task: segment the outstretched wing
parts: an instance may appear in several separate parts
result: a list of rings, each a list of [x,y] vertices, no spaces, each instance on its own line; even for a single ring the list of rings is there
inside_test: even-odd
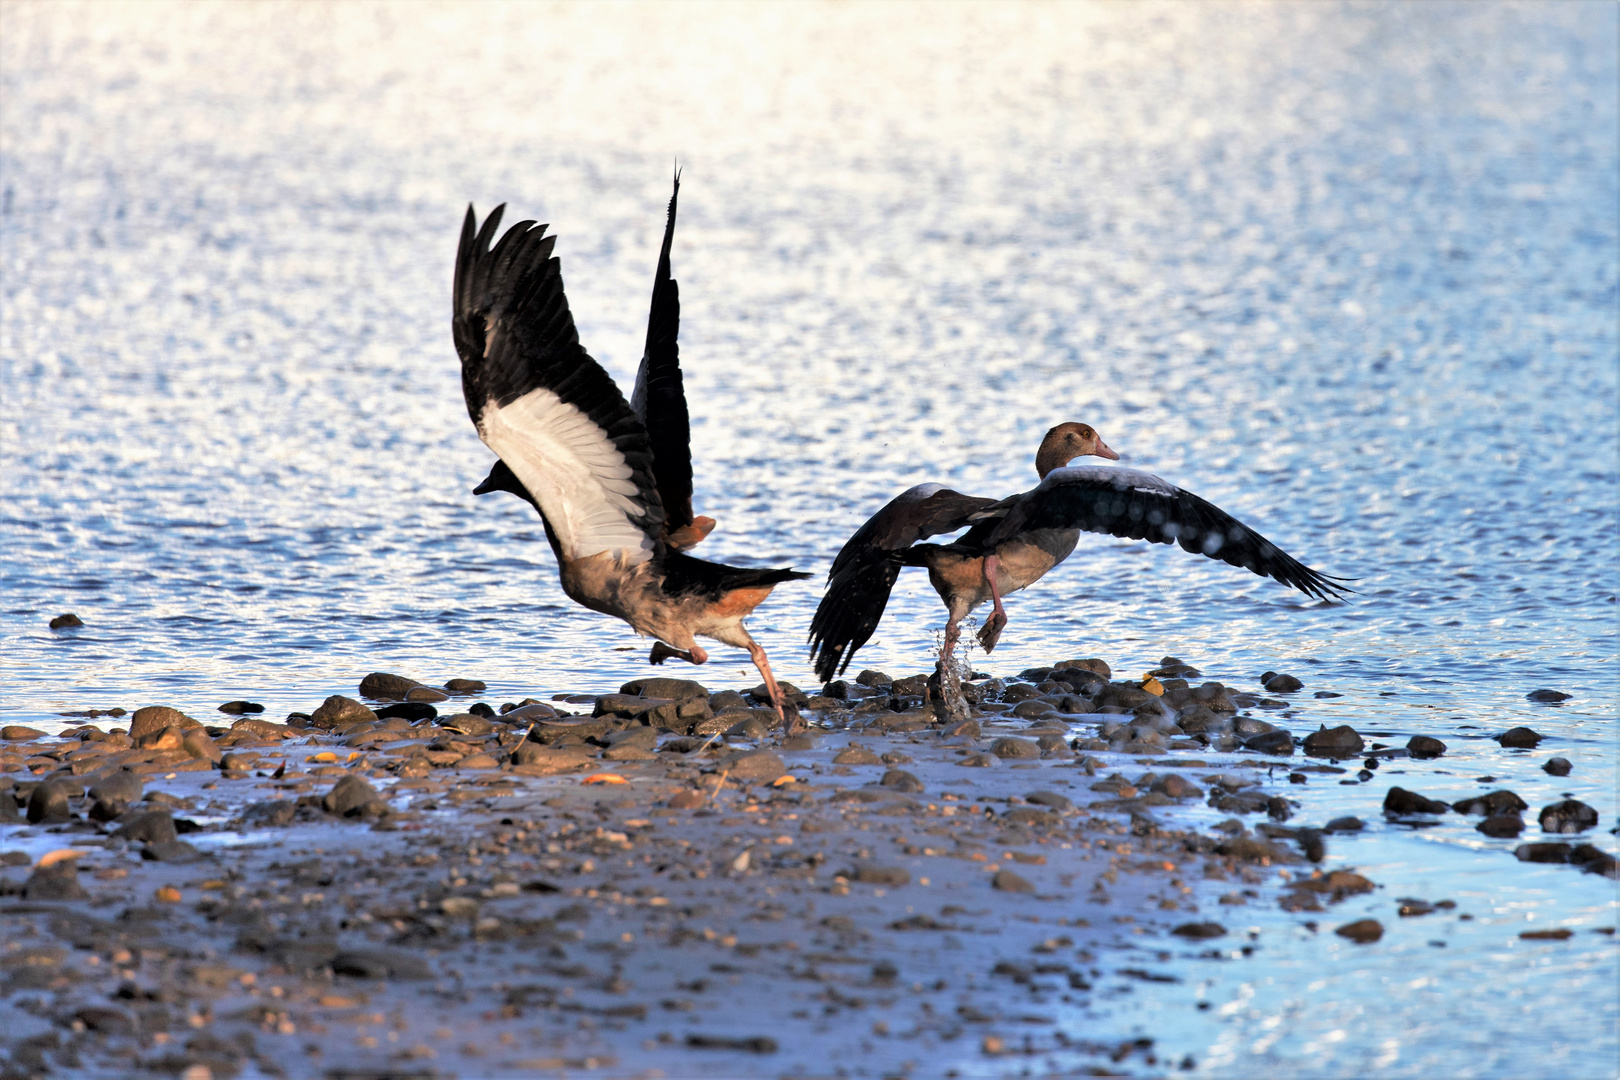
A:
[[[652,456],[646,431],[610,377],[582,348],[566,299],[559,261],[551,255],[556,238],[545,236],[546,227],[527,220],[514,225],[491,248],[505,205],[491,213],[480,229],[469,205],[460,239],[454,282],[452,333],[462,362],[463,388],[469,413],[483,441],[496,453],[541,512],[563,558],[576,559],[615,550],[636,562],[647,561],[659,548],[664,516],[652,472]]]
[[[666,530],[671,533],[693,523],[691,500],[693,486],[689,417],[679,362],[678,339],[680,312],[678,283],[671,277],[670,256],[676,217],[680,176],[677,170],[651,298],[646,343],[631,400],[631,408],[646,428],[652,453],[652,470],[666,516]]]
[[[1081,530],[1158,543],[1175,543],[1188,552],[1204,555],[1273,579],[1318,599],[1332,601],[1351,591],[1345,580],[1320,573],[1294,559],[1264,537],[1213,504],[1152,474],[1124,468],[1085,466],[1054,470],[1033,490],[1017,501],[985,539],[984,547],[992,547],[1021,532],[1045,528]]]
[[[846,669],[855,652],[869,640],[884,612],[888,598],[904,562],[905,551],[922,539],[962,529],[998,505],[994,500],[965,495],[937,484],[915,486],[893,499],[850,537],[833,561],[828,588],[812,620],[810,656],[818,676],[825,682]]]

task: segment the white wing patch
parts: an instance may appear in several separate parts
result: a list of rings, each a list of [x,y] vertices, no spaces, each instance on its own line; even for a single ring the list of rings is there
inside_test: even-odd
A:
[[[632,565],[647,561],[653,554],[653,542],[636,520],[645,514],[631,468],[603,431],[575,406],[564,402],[547,388],[536,388],[502,408],[490,399],[477,424],[481,439],[500,457],[535,498],[556,535],[565,557],[572,560],[607,552],[621,552]]]
[[[1042,481],[1041,487],[1052,487],[1071,482],[1082,481],[1097,481],[1125,487],[1142,492],[1170,496],[1180,494],[1180,488],[1154,475],[1138,470],[1120,467],[1086,465],[1066,467],[1054,470]]]

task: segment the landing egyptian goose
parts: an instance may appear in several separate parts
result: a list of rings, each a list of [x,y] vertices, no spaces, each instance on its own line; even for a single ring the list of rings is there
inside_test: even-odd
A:
[[[693,514],[689,422],[678,355],[679,296],[669,265],[680,180],[677,173],[655,277],[645,350],[630,403],[579,343],[548,226],[525,220],[513,226],[491,247],[505,207],[497,207],[478,228],[475,210],[469,206],[460,238],[454,281],[453,337],[461,360],[465,401],[480,438],[499,458],[475,494],[505,490],[535,506],[558,562],[563,591],[577,603],[625,621],[639,634],[656,639],[649,660],[656,665],[671,657],[702,665],[709,656],[693,639],[700,636],[748,650],[780,718],[784,702],[765,654],[742,624],[778,583],[811,576],[791,569],[738,568],[696,559],[683,551],[706,537],[715,522]]]
[[[1079,456],[1119,459],[1089,425],[1065,422],[1046,432],[1035,459],[1041,482],[1035,489],[1000,501],[965,495],[935,484],[917,486],[896,497],[853,534],[833,561],[828,588],[811,623],[811,659],[824,682],[842,672],[875,630],[902,566],[924,566],[947,609],[948,619],[940,656],[941,678],[948,672],[962,618],[988,600],[995,608],[977,636],[987,653],[993,650],[1007,621],[1001,597],[1030,586],[1073,552],[1081,530],[1168,544],[1251,570],[1327,602],[1350,591],[1343,581],[1310,569],[1216,506],[1151,474],[1122,467],[1063,467]],[[921,544],[920,540],[972,526],[966,534],[950,544]]]

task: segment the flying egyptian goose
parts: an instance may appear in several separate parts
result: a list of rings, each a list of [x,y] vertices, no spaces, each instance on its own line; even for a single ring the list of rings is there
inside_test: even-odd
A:
[[[461,360],[465,401],[480,438],[499,458],[475,492],[509,491],[536,508],[558,562],[563,592],[587,608],[624,619],[638,634],[656,639],[649,660],[656,665],[671,657],[702,665],[709,656],[693,639],[701,635],[748,651],[781,718],[783,700],[764,652],[744,628],[743,620],[779,583],[812,576],[792,569],[746,569],[704,561],[684,553],[714,529],[714,519],[693,515],[689,423],[678,354],[679,296],[669,267],[679,185],[678,172],[655,277],[645,350],[630,403],[579,343],[547,225],[520,221],[491,246],[505,207],[497,207],[480,227],[469,205],[460,239],[454,281],[453,337]]]
[[[811,623],[811,659],[824,682],[842,672],[875,630],[902,566],[924,566],[949,613],[938,669],[943,678],[958,639],[960,620],[988,600],[995,608],[977,635],[987,653],[993,650],[1007,621],[1001,597],[1030,586],[1074,552],[1081,530],[1168,544],[1251,570],[1327,602],[1350,591],[1343,581],[1310,569],[1216,506],[1151,474],[1122,467],[1064,467],[1074,458],[1086,456],[1119,459],[1088,424],[1063,423],[1046,432],[1035,459],[1041,483],[1032,490],[1000,501],[964,495],[937,484],[915,486],[892,500],[851,536],[833,562],[827,590]],[[969,527],[969,532],[950,544],[921,544],[927,538]]]

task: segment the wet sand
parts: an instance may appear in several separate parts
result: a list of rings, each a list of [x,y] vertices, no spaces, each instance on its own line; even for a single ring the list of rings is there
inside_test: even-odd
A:
[[[147,709],[39,738],[9,727],[1,751],[20,821],[0,827],[6,1075],[122,1075],[140,1067],[187,1076],[486,1076],[577,1073],[620,1076],[1171,1074],[1197,1065],[1146,1037],[1087,1019],[1177,958],[1240,961],[1254,946],[1222,913],[1247,904],[1280,904],[1316,929],[1371,944],[1384,932],[1377,920],[1334,920],[1334,903],[1379,887],[1352,870],[1314,869],[1347,821],[1310,821],[1307,781],[1366,781],[1381,762],[1417,771],[1424,760],[1341,729],[1299,737],[1258,718],[1296,692],[1286,676],[1253,693],[1217,684],[1168,656],[1152,681],[1110,681],[1106,664],[1086,660],[970,683],[971,721],[939,720],[927,679],[864,673],[811,698],[789,687],[807,732],[785,735],[753,696],[671,679],[635,680],[620,694],[474,706],[481,685],[449,682],[458,694],[373,674],[358,693],[279,721]],[[1541,836],[1532,816],[1519,857],[1571,861],[1581,838]],[[1446,804],[1388,803],[1389,783],[1365,783],[1369,814],[1453,813]],[[1503,826],[1526,810],[1505,798],[1474,810]],[[1468,917],[1434,904],[1401,916]]]

